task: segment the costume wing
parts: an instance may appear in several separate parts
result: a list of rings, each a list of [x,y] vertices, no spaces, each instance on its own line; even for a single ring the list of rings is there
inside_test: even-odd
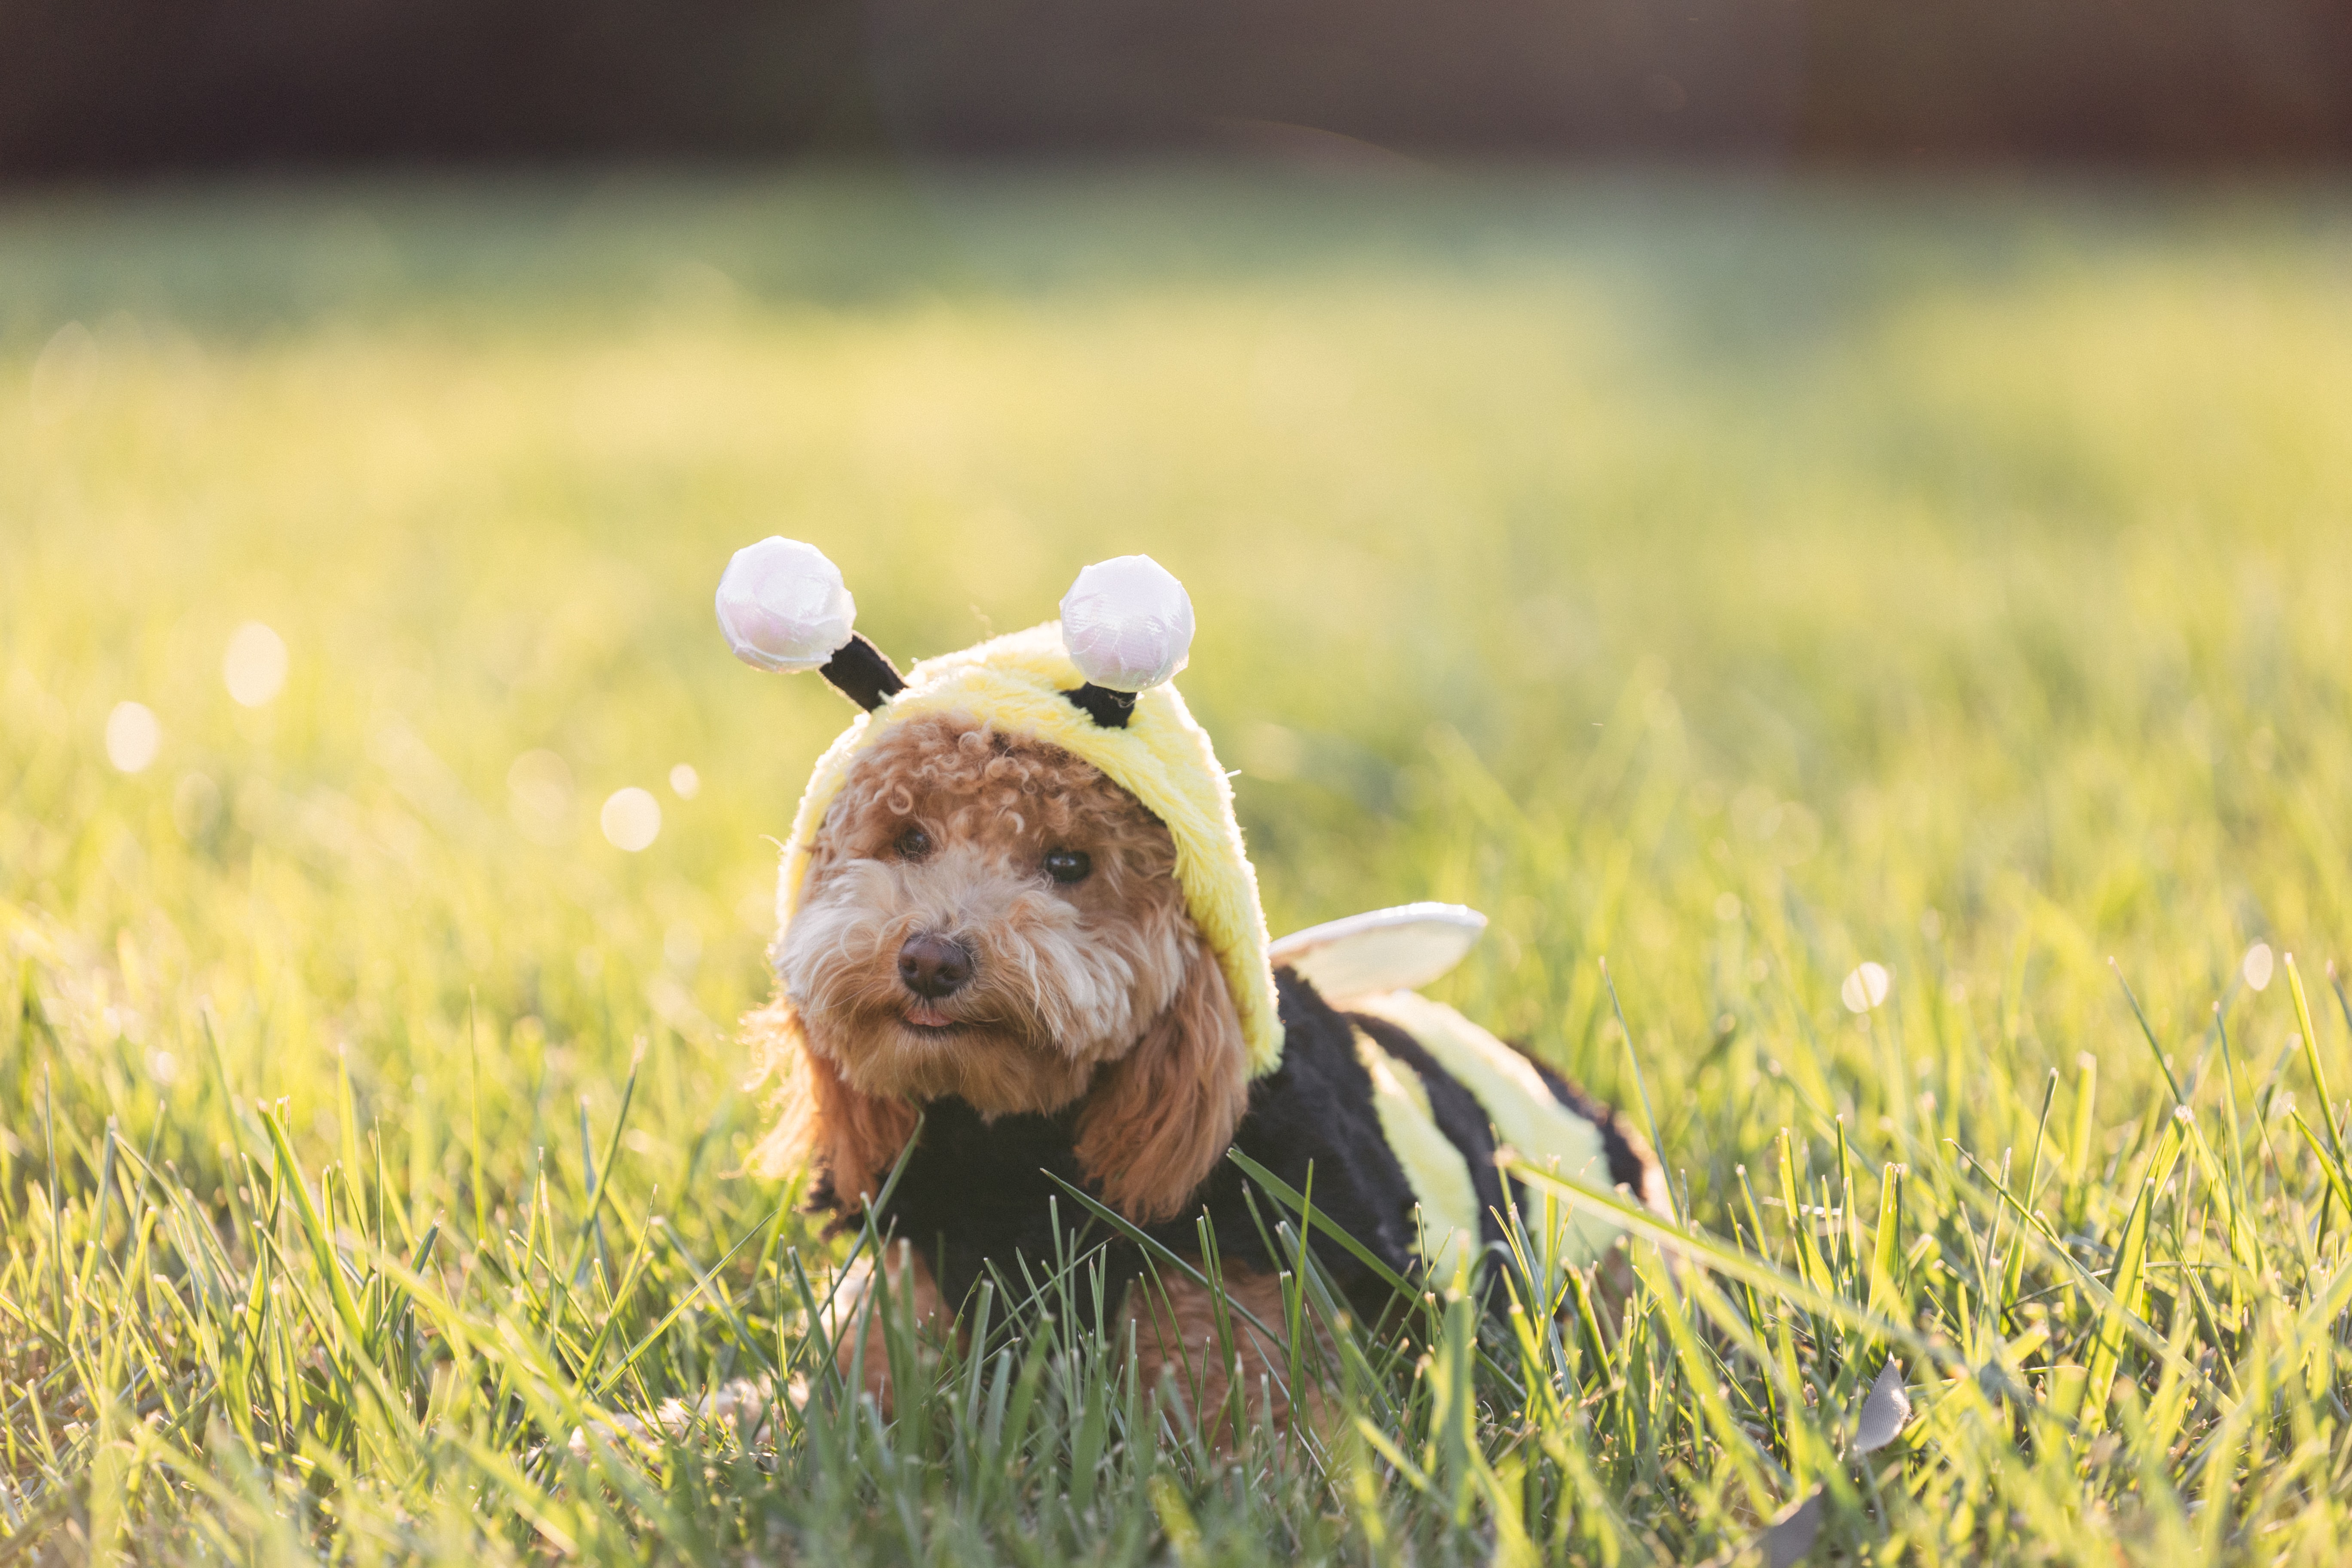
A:
[[[1420,987],[1450,972],[1473,947],[1487,923],[1486,916],[1464,906],[1433,902],[1421,902],[1354,915],[1302,930],[1274,942],[1268,954],[1274,967],[1291,967],[1330,1002]]]

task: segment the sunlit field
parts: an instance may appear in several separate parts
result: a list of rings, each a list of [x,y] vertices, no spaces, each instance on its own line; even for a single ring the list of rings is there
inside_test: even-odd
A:
[[[2338,1562],[2352,1530],[2352,1169],[2346,1162],[2352,947],[2352,205],[2338,194],[1487,175],[1323,178],[1179,171],[209,188],[11,198],[0,224],[0,1561],[1613,1563]],[[763,1110],[733,1022],[763,996],[776,844],[813,759],[851,710],[817,680],[759,676],[727,656],[710,599],[730,551],[770,532],[814,541],[844,567],[866,632],[902,662],[1047,618],[1082,563],[1143,550],[1186,581],[1202,628],[1181,685],[1231,767],[1276,931],[1414,898],[1473,903],[1494,926],[1441,993],[1654,1126],[1686,1233],[1655,1230],[1622,1320],[1574,1278],[1509,1265],[1519,1310],[1486,1320],[1443,1289],[1382,1342],[1339,1321],[1314,1268],[1289,1280],[1299,1364],[1332,1413],[1301,1440],[1203,1444],[1202,1413],[1127,1374],[1117,1314],[1063,1279],[990,1305],[965,1350],[892,1341],[901,1395],[887,1415],[841,1391],[812,1321],[854,1240],[818,1237],[790,1185],[740,1173]],[[791,1392],[758,1416],[691,1411],[731,1379]],[[1265,1226],[1295,1257],[1297,1212],[1269,1194]]]

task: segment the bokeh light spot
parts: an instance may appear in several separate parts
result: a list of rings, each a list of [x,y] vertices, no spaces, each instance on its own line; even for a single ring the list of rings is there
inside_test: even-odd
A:
[[[699,778],[698,771],[690,764],[680,763],[672,767],[668,774],[668,783],[674,794],[680,799],[690,800],[696,797],[699,789]]]
[[[614,847],[627,852],[640,852],[653,843],[661,829],[661,811],[657,800],[649,791],[633,785],[616,791],[605,801],[599,816],[604,835]]]
[[[137,701],[121,701],[110,711],[105,729],[105,748],[110,763],[124,773],[137,773],[152,764],[160,750],[162,735],[159,721],[150,709]]]
[[[2242,974],[2247,985],[2258,993],[2267,988],[2274,974],[2274,953],[2267,943],[2258,942],[2249,947],[2242,959]]]
[[[289,651],[280,635],[265,624],[255,621],[240,625],[229,639],[223,661],[224,680],[234,701],[249,708],[262,707],[276,698],[283,688],[289,667]]]
[[[1841,987],[1841,998],[1847,1009],[1857,1014],[1865,1013],[1877,1007],[1885,1002],[1890,991],[1891,973],[1886,967],[1874,962],[1864,962],[1854,969],[1845,979]]]

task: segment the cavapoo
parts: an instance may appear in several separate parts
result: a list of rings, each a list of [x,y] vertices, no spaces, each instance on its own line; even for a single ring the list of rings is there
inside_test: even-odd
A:
[[[1252,1187],[1233,1150],[1289,1184],[1398,1278],[1445,1281],[1502,1245],[1511,1204],[1537,1215],[1496,1158],[1499,1150],[1662,1209],[1657,1164],[1621,1117],[1462,1016],[1409,989],[1446,968],[1483,921],[1463,910],[1420,905],[1267,942],[1224,772],[1167,679],[1185,662],[1192,614],[1180,584],[1143,556],[1089,567],[1053,623],[898,672],[850,626],[855,608],[833,565],[810,547],[773,538],[738,553],[719,591],[719,617],[739,656],[766,669],[818,669],[866,710],[819,763],[784,854],[773,1002],[748,1020],[748,1032],[780,1084],[780,1117],[758,1160],[776,1173],[810,1170],[812,1207],[894,1237],[886,1273],[919,1320],[943,1332],[991,1270],[1013,1288],[1089,1251],[1112,1302],[1131,1320],[1146,1386],[1169,1374],[1198,1413],[1221,1412],[1237,1375],[1254,1410],[1286,1420],[1287,1348],[1234,1321],[1227,1340],[1212,1294],[1071,1197],[1084,1191],[1175,1255],[1199,1263],[1205,1215],[1228,1300],[1275,1333],[1284,1322],[1277,1271],[1259,1224],[1297,1215]],[[1317,1236],[1316,1258],[1366,1323],[1390,1316],[1395,1287],[1350,1251]],[[887,1401],[889,1363],[870,1311],[838,1340],[841,1362]],[[1571,1264],[1601,1264],[1619,1236],[1604,1213],[1579,1206],[1559,1233]]]

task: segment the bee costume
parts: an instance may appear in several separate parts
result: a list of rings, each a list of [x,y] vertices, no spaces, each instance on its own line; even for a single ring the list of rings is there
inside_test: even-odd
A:
[[[1413,991],[1453,968],[1486,923],[1459,906],[1422,904],[1356,916],[1269,942],[1226,772],[1170,679],[1187,661],[1194,618],[1182,585],[1144,555],[1088,566],[1063,600],[1061,619],[919,663],[903,675],[854,627],[855,605],[836,567],[813,546],[772,536],[736,553],[718,587],[717,616],[737,657],[766,671],[818,671],[865,710],[818,760],[784,847],[777,900],[780,933],[799,909],[822,824],[856,757],[897,724],[950,711],[1071,752],[1129,792],[1171,831],[1185,908],[1224,973],[1250,1060],[1251,1099],[1233,1146],[1301,1192],[1329,1219],[1399,1275],[1451,1278],[1503,1241],[1507,1199],[1538,1215],[1496,1164],[1498,1148],[1592,1186],[1624,1186],[1654,1204],[1661,1184],[1654,1161],[1615,1113],[1455,1011]],[[1087,1187],[1073,1150],[1076,1104],[1059,1112],[982,1118],[959,1099],[929,1102],[917,1143],[878,1220],[932,1258],[948,1301],[957,1303],[992,1266],[1008,1279],[1101,1242],[1117,1284],[1142,1270],[1142,1248],[1093,1226],[1055,1180]],[[1144,1230],[1179,1254],[1197,1254],[1202,1209],[1227,1253],[1255,1248],[1259,1233],[1239,1165],[1221,1161],[1181,1217]],[[1601,1214],[1580,1207],[1562,1222],[1560,1260],[1575,1267],[1596,1260],[1620,1233]],[[1359,1300],[1377,1300],[1388,1289],[1358,1258],[1317,1236],[1318,1258]],[[814,1203],[850,1221],[858,1204],[819,1180]],[[1268,1221],[1284,1210],[1259,1196],[1255,1214]]]

